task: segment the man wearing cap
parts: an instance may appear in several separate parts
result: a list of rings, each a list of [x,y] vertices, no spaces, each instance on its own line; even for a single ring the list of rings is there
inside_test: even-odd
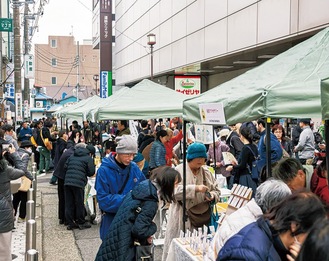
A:
[[[145,177],[139,168],[133,160],[134,157],[137,152],[137,141],[130,135],[124,135],[116,138],[116,155],[110,155],[107,157],[103,158],[102,163],[97,172],[96,179],[95,188],[97,192],[97,198],[99,206],[103,213],[100,229],[100,236],[102,240],[104,240],[112,222],[114,217],[127,193],[132,190],[135,186],[145,179]]]
[[[300,161],[303,165],[311,165],[313,162],[314,152],[315,148],[314,137],[313,133],[310,127],[310,123],[311,119],[305,119],[300,119],[299,124],[300,128],[301,127],[302,131],[300,135],[298,144],[294,147],[294,152],[298,152],[298,157]]]

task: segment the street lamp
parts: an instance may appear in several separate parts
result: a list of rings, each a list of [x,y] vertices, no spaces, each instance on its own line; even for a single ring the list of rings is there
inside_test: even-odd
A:
[[[99,80],[99,76],[100,75],[96,74],[94,75],[93,76],[93,80],[95,81],[96,89],[96,95],[98,95],[97,82]]]
[[[153,45],[156,44],[156,38],[155,34],[151,33],[147,35],[148,40],[147,44],[150,45],[151,55],[151,80],[153,80]]]

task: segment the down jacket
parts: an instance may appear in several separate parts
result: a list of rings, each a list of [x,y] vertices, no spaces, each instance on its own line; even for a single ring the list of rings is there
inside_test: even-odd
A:
[[[147,244],[147,238],[153,235],[157,229],[156,225],[153,221],[158,208],[158,202],[157,189],[153,183],[149,180],[145,180],[135,187],[133,191],[128,193],[118,211],[111,225],[108,233],[101,245],[97,254],[96,259],[98,261],[112,260],[119,261],[131,261],[135,260],[134,240],[138,240],[143,245]],[[141,206],[141,210],[138,214],[136,209]]]
[[[150,152],[150,156],[149,165],[150,169],[152,169],[157,168],[157,167],[166,165],[166,149],[163,143],[159,140],[155,140],[152,145]]]
[[[4,233],[8,232],[12,230],[14,226],[14,219],[12,202],[11,197],[11,192],[10,181],[20,178],[24,175],[24,171],[20,169],[14,168],[6,165],[8,164],[6,162],[3,158],[0,162],[0,233]],[[21,160],[16,152],[11,155],[17,167],[19,161],[21,164]]]
[[[89,177],[94,175],[95,173],[95,167],[93,159],[89,156],[89,150],[85,148],[76,148],[73,155],[66,161],[64,168],[65,172],[66,172],[64,185],[67,186],[71,186],[78,187],[84,189],[87,183],[87,176]]]
[[[226,243],[218,254],[217,261],[234,260],[244,260],[273,261],[282,261],[274,245],[272,232],[269,225],[268,221],[261,217],[261,218],[254,222],[248,225],[242,229],[235,235],[230,238]]]

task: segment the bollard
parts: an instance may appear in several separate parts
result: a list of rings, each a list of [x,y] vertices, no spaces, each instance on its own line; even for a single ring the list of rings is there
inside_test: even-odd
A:
[[[28,250],[35,249],[36,249],[36,221],[32,219],[31,219],[27,221],[26,226],[26,253]]]
[[[36,203],[37,186],[37,166],[33,158],[32,169],[32,177],[33,175],[32,187],[34,190],[33,195],[33,199]]]
[[[35,189],[31,188],[27,191],[27,200],[33,200],[33,194],[34,190]]]
[[[38,259],[38,251],[34,249],[31,249],[27,251],[26,254],[25,260],[28,261],[37,261]]]
[[[32,200],[28,200],[26,204],[26,220],[35,219],[35,202]]]

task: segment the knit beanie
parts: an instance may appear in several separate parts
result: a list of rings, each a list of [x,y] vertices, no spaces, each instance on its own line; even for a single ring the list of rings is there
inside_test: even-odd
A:
[[[137,163],[141,161],[144,160],[144,155],[143,157],[142,153],[137,153],[134,158],[133,160],[136,164]]]
[[[118,154],[122,154],[137,153],[137,141],[130,135],[124,135],[122,136],[116,137],[115,141],[116,141],[117,144],[116,151]]]
[[[197,143],[197,142],[188,146],[186,158],[187,160],[191,160],[197,158],[207,158],[206,148],[204,144],[202,143]]]

